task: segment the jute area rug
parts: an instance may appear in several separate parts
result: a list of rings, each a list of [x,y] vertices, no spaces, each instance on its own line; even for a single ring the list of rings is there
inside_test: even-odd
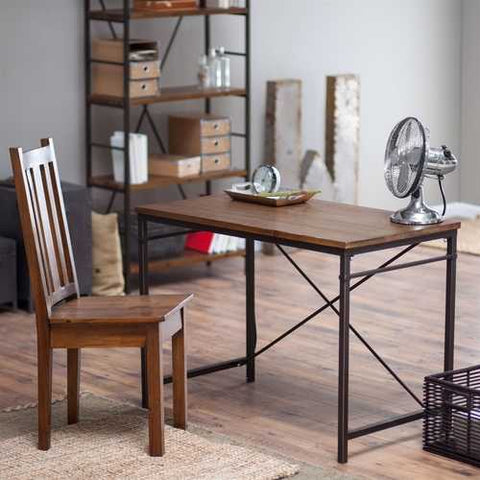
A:
[[[460,253],[465,253],[480,256],[480,218],[469,220],[461,220],[462,224],[458,232],[457,243],[457,251]],[[422,244],[424,246],[442,249],[446,249],[446,242],[441,239],[440,240],[436,240]]]
[[[47,479],[52,480],[157,479],[182,480],[273,480],[295,476],[295,480],[348,480],[353,478],[336,472],[306,465],[297,466],[294,462],[279,458],[254,447],[246,447],[223,436],[214,434],[197,426],[190,426],[187,432],[166,426],[166,453],[164,457],[151,458],[147,452],[148,433],[146,421],[148,412],[138,407],[117,402],[84,392],[81,398],[81,421],[75,425],[66,426],[66,403],[64,399],[54,402],[52,409],[52,447],[47,453],[36,449],[36,410],[34,404],[0,411],[0,479],[19,480]]]

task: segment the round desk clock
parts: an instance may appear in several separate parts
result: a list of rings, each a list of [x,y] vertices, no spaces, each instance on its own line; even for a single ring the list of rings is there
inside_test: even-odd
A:
[[[252,190],[256,193],[273,193],[278,191],[280,187],[281,179],[279,170],[275,167],[271,165],[260,165],[254,172],[252,176]]]

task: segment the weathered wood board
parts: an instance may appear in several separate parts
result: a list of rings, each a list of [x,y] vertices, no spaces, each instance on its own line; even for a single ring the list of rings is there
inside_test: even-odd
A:
[[[332,177],[319,153],[313,150],[308,150],[305,154],[300,166],[300,188],[308,190],[321,190],[321,198],[327,200],[335,200],[335,189]]]
[[[281,183],[283,187],[292,188],[298,188],[300,184],[299,171],[302,153],[302,81],[297,79],[285,79],[267,82],[267,92],[264,163],[273,164],[278,168],[281,174]],[[272,256],[277,250],[270,244],[263,244],[263,252]]]
[[[265,163],[274,164],[281,172],[283,187],[299,188],[299,168],[303,152],[302,145],[302,80],[286,79],[287,80],[268,81],[267,86],[267,101],[266,112]]]
[[[327,76],[326,125],[325,163],[334,182],[335,192],[334,200],[347,203],[358,203],[359,138],[360,120],[360,85],[359,76],[352,74]]]

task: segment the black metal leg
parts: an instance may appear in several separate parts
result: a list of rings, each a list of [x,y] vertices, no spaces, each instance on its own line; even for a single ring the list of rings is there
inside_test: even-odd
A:
[[[455,230],[448,239],[447,254],[449,257],[446,264],[446,296],[445,319],[445,334],[444,357],[444,371],[448,371],[454,369],[454,339],[455,317],[456,276],[457,237],[457,233]]]
[[[138,241],[139,251],[139,289],[141,295],[148,295],[149,291],[148,278],[148,222],[140,214],[138,217],[138,233],[139,237]],[[142,404],[143,408],[148,408],[148,391],[146,365],[146,356],[145,349],[141,348],[141,374],[142,396]]]
[[[339,372],[338,395],[338,445],[337,456],[339,463],[346,463],[348,459],[348,392],[349,370],[349,326],[350,280],[350,256],[346,254],[340,257],[340,306],[339,311],[340,315],[339,322]]]
[[[254,356],[256,345],[256,328],[255,305],[255,244],[254,240],[248,239],[246,241],[246,355],[248,359],[246,366],[246,372],[247,382],[251,382],[255,381],[255,360]]]

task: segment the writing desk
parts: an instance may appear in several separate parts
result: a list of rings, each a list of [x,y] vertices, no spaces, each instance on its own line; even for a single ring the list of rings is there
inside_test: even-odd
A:
[[[148,295],[148,242],[154,238],[148,236],[148,222],[157,222],[184,227],[190,231],[206,230],[246,238],[246,355],[242,357],[189,371],[190,377],[246,365],[247,382],[255,381],[255,358],[326,309],[331,308],[339,315],[338,437],[338,462],[345,463],[348,458],[348,440],[413,421],[423,417],[423,403],[417,396],[399,377],[350,322],[350,292],[375,275],[392,271],[440,261],[446,261],[445,337],[444,342],[444,371],[452,370],[454,365],[454,340],[457,231],[461,223],[451,220],[435,225],[417,227],[393,224],[389,218],[390,212],[382,210],[318,200],[313,200],[305,204],[276,208],[231,200],[226,194],[222,194],[163,204],[155,204],[138,207],[140,271],[140,292]],[[267,345],[257,351],[256,346],[255,286],[255,240],[274,243],[292,265],[322,298],[325,304]],[[348,415],[349,336],[351,331],[420,406],[421,410],[356,429],[348,430]],[[284,245],[339,256],[339,295],[329,300],[318,286],[306,275],[292,257],[284,250]],[[400,246],[404,249],[375,269],[355,272],[350,271],[353,256]],[[416,261],[395,263],[398,259],[423,242],[441,238],[447,239],[447,253]],[[145,392],[146,378],[144,373],[142,386]]]

